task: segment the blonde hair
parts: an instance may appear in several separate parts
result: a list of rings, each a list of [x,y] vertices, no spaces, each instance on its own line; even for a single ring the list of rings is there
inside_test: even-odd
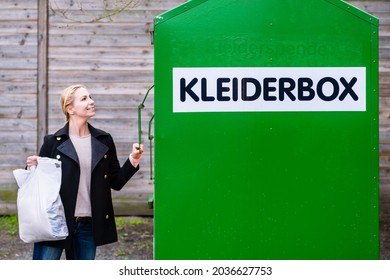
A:
[[[69,120],[69,115],[66,109],[67,107],[73,103],[74,97],[75,92],[79,89],[82,88],[86,89],[87,88],[83,85],[81,84],[77,84],[68,87],[63,90],[60,97],[60,102],[61,108],[65,116],[65,119],[67,123]]]

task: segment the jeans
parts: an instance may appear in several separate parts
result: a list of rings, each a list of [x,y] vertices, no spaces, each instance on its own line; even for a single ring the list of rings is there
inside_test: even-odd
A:
[[[92,229],[92,223],[83,223],[75,222],[73,235],[72,244],[71,248],[65,250],[66,260],[94,260],[96,255],[96,247],[94,241]],[[33,253],[33,260],[60,260],[63,250],[63,248],[51,247],[43,245],[40,243],[35,243]]]

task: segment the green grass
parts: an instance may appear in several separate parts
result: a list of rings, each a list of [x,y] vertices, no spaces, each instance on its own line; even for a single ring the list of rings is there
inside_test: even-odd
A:
[[[18,220],[17,215],[6,215],[4,216],[0,216],[0,230],[7,232],[9,234],[14,235],[18,233]],[[144,223],[140,220],[136,219],[135,220],[127,221],[121,217],[115,217],[117,228],[118,230],[122,230],[126,227],[125,226],[130,224],[133,225],[139,225]]]
[[[4,231],[9,234],[12,235],[16,235],[18,232],[18,220],[16,215],[7,215],[3,216],[0,216],[0,230]]]
[[[126,225],[139,225],[143,224],[143,221],[136,219],[130,221],[126,221],[123,217],[115,217],[116,224],[117,228],[117,230],[122,230],[124,229]]]

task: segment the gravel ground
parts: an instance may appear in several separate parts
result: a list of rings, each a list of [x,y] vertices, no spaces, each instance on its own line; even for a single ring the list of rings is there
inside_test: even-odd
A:
[[[386,186],[381,188],[380,199],[380,260],[390,260],[390,186]]]
[[[118,242],[98,247],[96,258],[98,260],[153,260],[153,218],[149,217],[131,217],[120,217],[117,223],[118,231]],[[31,260],[32,256],[32,244],[27,244],[20,240],[17,232],[9,232],[4,229],[0,229],[0,260]],[[64,252],[62,258],[64,260]]]

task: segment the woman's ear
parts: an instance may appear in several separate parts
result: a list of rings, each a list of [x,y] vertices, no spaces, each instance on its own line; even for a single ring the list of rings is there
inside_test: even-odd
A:
[[[74,113],[73,107],[74,106],[71,105],[67,106],[66,110],[69,115],[73,115]]]

